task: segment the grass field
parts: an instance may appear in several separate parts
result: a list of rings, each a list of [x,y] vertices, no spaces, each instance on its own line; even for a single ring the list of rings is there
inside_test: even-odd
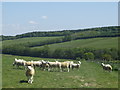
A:
[[[41,60],[41,59],[45,60],[54,61],[54,59],[41,58],[29,57],[19,56],[7,55],[3,54],[5,55],[2,55],[2,79],[3,79],[2,83],[2,87],[5,88],[118,88],[118,73],[117,71],[109,72],[104,71],[101,66],[100,63],[95,62],[81,61],[82,63],[80,68],[78,72],[78,70],[70,70],[70,72],[51,72],[39,70],[39,68],[36,68],[36,73],[34,77],[34,81],[33,84],[29,84],[24,82],[25,83],[20,83],[20,81],[26,81],[27,79],[25,75],[25,71],[22,67],[22,69],[16,69],[16,68],[12,66],[12,64],[14,60],[14,58],[19,58],[27,60]],[[58,59],[61,61],[66,61],[63,59]]]
[[[74,48],[78,47],[85,48],[94,48],[98,49],[111,48],[116,48],[117,50],[118,46],[118,37],[108,37],[110,38],[106,37],[108,38],[99,38],[85,39],[74,40],[72,41],[62,43],[52,44],[48,45],[51,50],[55,50],[57,48]],[[36,47],[31,48],[33,49],[38,48],[38,49],[44,47],[42,46],[38,46]]]
[[[12,40],[8,40],[2,41],[3,46],[6,45],[7,45],[10,46],[8,45],[19,44],[17,45],[22,44],[27,44],[40,42],[53,39],[58,38],[60,37],[30,37],[28,38],[23,38]]]

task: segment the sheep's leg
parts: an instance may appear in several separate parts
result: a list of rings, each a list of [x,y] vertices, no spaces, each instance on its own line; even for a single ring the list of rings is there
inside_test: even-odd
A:
[[[63,70],[63,68],[61,68],[60,71],[61,73]]]
[[[30,77],[28,75],[28,83],[30,83]]]
[[[62,72],[61,66],[59,66],[60,72]]]
[[[68,70],[69,73],[69,68],[67,68]]]
[[[25,71],[27,67],[24,65],[24,69]]]
[[[48,68],[48,71],[50,71],[50,68]]]
[[[30,78],[30,82],[32,85],[33,80],[33,76],[31,76]]]

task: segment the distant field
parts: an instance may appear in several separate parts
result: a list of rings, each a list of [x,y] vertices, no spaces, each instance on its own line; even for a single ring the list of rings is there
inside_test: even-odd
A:
[[[103,71],[102,67],[101,67],[100,63],[95,62],[81,61],[82,63],[80,68],[78,72],[78,70],[70,70],[70,72],[54,72],[42,71],[37,68],[36,69],[36,73],[34,77],[34,81],[33,84],[24,83],[20,83],[20,81],[24,80],[26,81],[27,79],[25,75],[25,71],[22,67],[22,69],[16,69],[16,68],[12,66],[12,64],[14,60],[14,58],[19,58],[27,60],[42,60],[40,59],[54,61],[54,59],[44,58],[27,57],[23,56],[6,55],[2,55],[2,87],[5,88],[118,88],[118,72],[116,71],[111,72],[107,72]],[[65,59],[57,59],[60,61],[65,61]]]
[[[33,43],[40,42],[53,39],[58,38],[60,37],[30,37],[28,38],[24,38],[12,40],[6,40],[2,42],[4,46],[5,45],[9,45],[7,46],[14,44],[26,44]]]
[[[98,49],[103,48],[101,49],[108,48],[118,48],[118,37],[108,37],[106,38],[99,38],[85,39],[74,40],[72,41],[61,43],[52,44],[48,45],[51,50],[55,50],[57,48],[74,48],[78,47],[85,48],[94,48]],[[37,47],[33,47],[32,49],[38,48],[38,49],[43,47],[44,46],[39,46]]]

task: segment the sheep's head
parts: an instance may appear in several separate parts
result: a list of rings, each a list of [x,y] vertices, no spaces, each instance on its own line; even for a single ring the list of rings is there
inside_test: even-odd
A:
[[[13,62],[13,67],[15,64],[15,62]]]
[[[104,63],[101,63],[102,66],[104,66]]]
[[[15,58],[15,61],[17,61],[17,58]]]
[[[78,61],[79,64],[82,64],[80,63],[82,62]]]
[[[27,66],[28,69],[31,70],[34,68],[31,66]]]
[[[47,62],[43,60],[41,61],[43,64]]]
[[[77,64],[78,67],[80,67],[80,64]]]

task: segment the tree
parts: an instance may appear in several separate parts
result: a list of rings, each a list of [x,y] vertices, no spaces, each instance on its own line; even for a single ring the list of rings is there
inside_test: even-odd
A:
[[[84,58],[87,60],[94,60],[94,54],[91,52],[86,53],[84,54]]]
[[[64,58],[64,50],[60,48],[57,48],[53,53],[53,55],[52,56],[56,58]]]
[[[104,54],[102,57],[104,61],[110,61],[112,59],[110,54]]]
[[[75,59],[75,53],[73,49],[67,49],[63,52],[65,52],[65,58],[70,59]]]
[[[49,54],[50,51],[48,46],[46,44],[43,49],[41,51],[41,57],[45,57],[45,58],[49,57],[50,52]]]
[[[84,56],[84,49],[78,48],[75,48],[74,50],[76,59],[77,58],[81,58],[81,60]]]

